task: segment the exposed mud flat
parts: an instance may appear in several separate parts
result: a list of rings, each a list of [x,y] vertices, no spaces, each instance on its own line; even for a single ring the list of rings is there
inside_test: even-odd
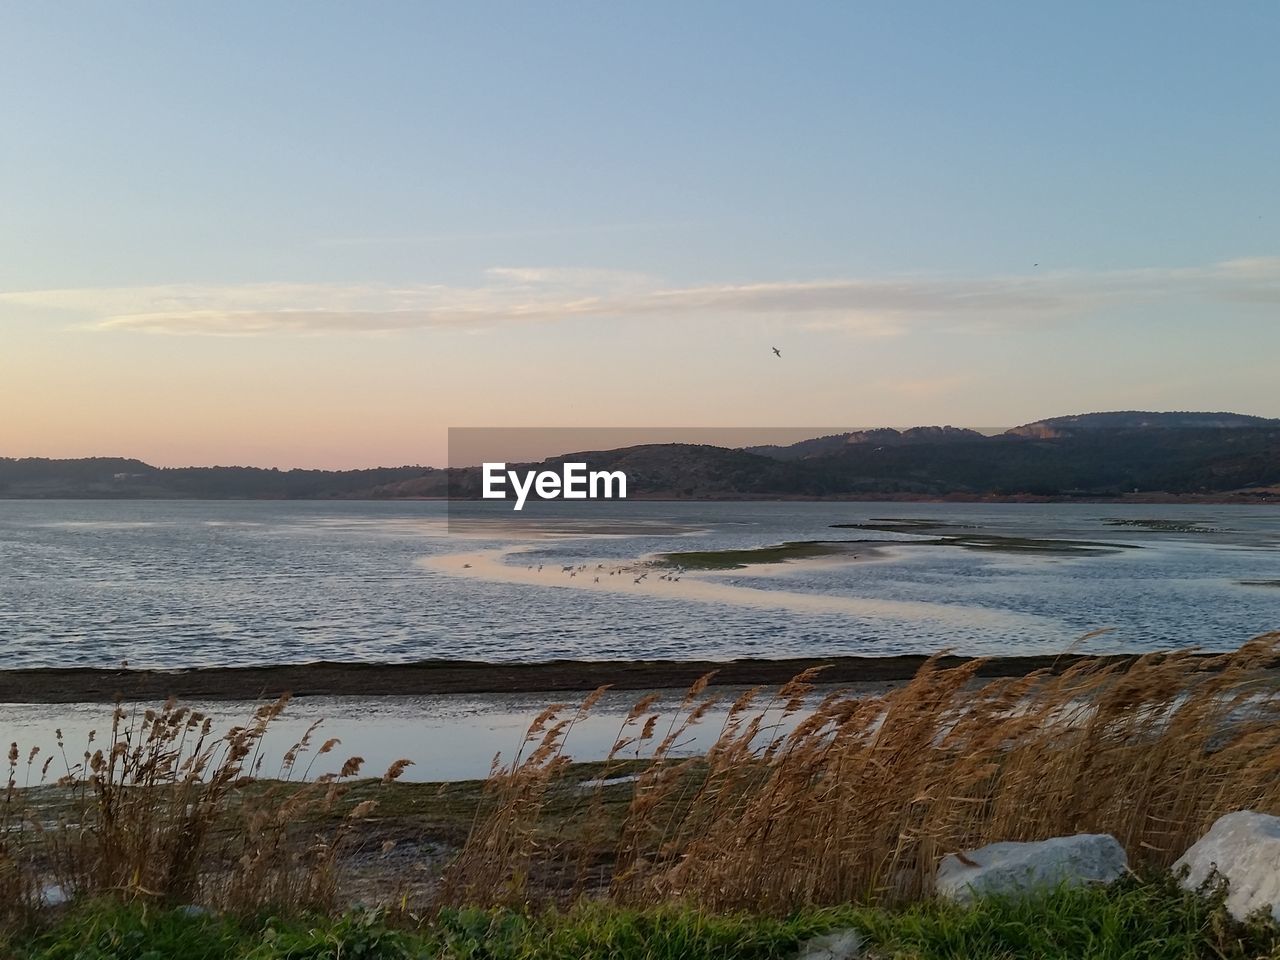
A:
[[[714,684],[728,686],[779,685],[812,666],[823,666],[822,683],[849,684],[907,681],[928,659],[921,655],[734,660],[726,662],[704,660],[558,661],[508,664],[441,660],[399,664],[320,662],[292,665],[200,668],[173,671],[82,668],[36,668],[0,670],[0,703],[59,703],[161,700],[167,697],[220,701],[271,698],[287,691],[296,696],[397,697],[448,694],[496,694],[591,690],[604,684],[618,690],[656,690],[684,688],[708,672],[715,672]],[[977,670],[980,677],[1020,676],[1039,670],[1061,671],[1087,657],[1071,655],[1035,655],[987,658]],[[1134,661],[1134,655],[1113,655],[1095,659],[1122,665]],[[939,666],[955,666],[974,658],[948,656],[940,658]]]
[[[1034,626],[1034,617],[970,604],[924,602],[812,593],[777,589],[761,589],[700,575],[708,570],[664,574],[653,569],[658,565],[671,565],[680,554],[668,554],[655,560],[640,560],[619,564],[521,564],[521,551],[502,548],[424,558],[418,562],[424,568],[448,575],[521,585],[680,600],[765,610],[779,610],[802,614],[829,614],[948,625],[978,626],[993,630]],[[834,559],[828,555],[785,561],[794,565]],[[839,562],[859,562],[851,552],[835,556]]]

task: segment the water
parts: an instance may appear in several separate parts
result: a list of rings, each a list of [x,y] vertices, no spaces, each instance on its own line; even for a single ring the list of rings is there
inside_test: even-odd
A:
[[[506,504],[456,504],[451,532],[444,503],[429,502],[0,501],[0,646],[6,666],[131,665],[157,667],[295,662],[323,659],[401,662],[436,657],[507,661],[565,658],[718,658],[931,652],[946,646],[960,653],[1042,653],[1062,650],[1089,630],[1113,628],[1083,649],[1125,651],[1195,645],[1212,650],[1232,649],[1256,633],[1280,628],[1280,558],[1280,511],[1267,506],[989,505],[850,503],[546,503],[516,519]],[[629,565],[657,551],[756,547],[792,540],[838,539],[917,540],[907,534],[831,528],[886,517],[931,519],[957,525],[951,532],[1112,542],[1137,548],[1092,555],[973,551],[954,546],[907,545],[881,550],[874,561],[794,563],[715,573],[687,573],[678,584],[605,577],[604,590],[586,582],[597,566]],[[498,578],[450,558],[478,551],[501,551]],[[1176,522],[1178,530],[1107,525],[1107,519]],[[569,580],[560,566],[588,564],[581,580]],[[540,563],[547,569],[534,582],[528,567]]]
[[[348,757],[358,756],[364,759],[361,775],[378,777],[400,757],[414,761],[402,777],[405,781],[432,782],[485,778],[496,755],[507,764],[523,749],[525,756],[539,741],[525,739],[531,720],[558,699],[571,705],[558,716],[569,717],[581,696],[517,695],[484,696],[444,695],[429,697],[311,697],[295,699],[271,726],[261,745],[262,776],[278,777],[283,754],[316,722],[322,723],[313,739],[312,751],[329,737],[340,738],[340,746],[325,756],[308,753],[294,775],[309,765],[311,778],[338,771]],[[0,744],[17,743],[23,761],[34,746],[40,750],[30,772],[21,764],[18,782],[23,786],[39,783],[40,766],[51,755],[56,758],[49,771],[53,780],[110,738],[112,704],[0,704]],[[618,738],[630,708],[641,695],[633,692],[610,693],[571,728],[564,742],[565,753],[577,760],[603,760]],[[724,701],[682,736],[673,755],[703,753],[716,739],[727,716],[727,705],[740,691],[728,687]],[[259,704],[249,702],[183,703],[213,719],[215,735],[221,737],[231,726],[248,724]],[[662,735],[622,754],[628,758],[650,756],[680,708],[680,693],[664,695],[651,709],[662,714]],[[802,714],[785,717],[776,706],[766,713],[769,738],[790,730]],[[67,760],[59,749],[55,730],[62,730]],[[627,727],[627,736],[636,736],[643,719]]]

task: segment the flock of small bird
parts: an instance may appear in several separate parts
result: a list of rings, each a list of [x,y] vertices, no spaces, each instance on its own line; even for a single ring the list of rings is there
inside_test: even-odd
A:
[[[602,562],[589,572],[587,564],[570,565],[561,565],[559,573],[566,574],[569,579],[577,578],[579,574],[592,575],[594,584],[600,584],[602,574],[610,577],[619,576],[633,576],[633,584],[640,584],[649,578],[651,571],[645,570],[636,575],[636,567],[623,566],[608,568]],[[656,578],[661,581],[678,582],[685,571],[684,567],[678,565]],[[530,571],[542,572],[545,564],[529,564],[526,569]]]
[[[678,582],[685,571],[684,567],[677,565],[674,569],[659,576],[658,580],[673,582]],[[587,564],[578,565],[563,565],[560,572],[567,574],[570,579],[576,578],[578,574],[587,571]],[[609,570],[607,576],[630,575],[635,574],[635,567],[617,567]],[[649,577],[649,571],[644,571],[633,578],[633,584],[640,584]],[[526,568],[530,571],[542,572],[545,564],[530,565]],[[772,346],[772,352],[778,359],[783,356],[778,346]],[[593,583],[600,584],[600,573],[595,573],[593,577]],[[595,571],[605,570],[604,564],[596,564]],[[471,563],[463,563],[463,569],[471,569]]]

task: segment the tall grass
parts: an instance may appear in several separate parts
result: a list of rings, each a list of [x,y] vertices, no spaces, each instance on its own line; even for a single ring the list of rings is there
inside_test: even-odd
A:
[[[585,785],[566,750],[566,741],[606,692],[599,688],[579,706],[552,705],[537,718],[513,760],[493,767],[465,842],[426,902],[399,902],[400,911],[424,915],[448,906],[529,908],[552,902],[605,898],[622,907],[666,904],[782,915],[804,906],[907,903],[929,893],[940,857],[996,840],[1030,840],[1080,831],[1114,833],[1137,867],[1166,868],[1221,814],[1244,808],[1280,814],[1280,693],[1276,679],[1280,634],[1269,634],[1228,655],[1151,654],[1126,665],[1089,660],[1022,678],[980,681],[978,662],[945,669],[932,660],[907,684],[874,697],[817,689],[820,670],[807,671],[772,693],[756,688],[725,704],[705,676],[668,712],[655,696],[642,697],[620,721],[614,748]],[[0,807],[0,926],[31,915],[55,888],[69,896],[201,904],[246,915],[262,910],[331,909],[342,900],[341,871],[377,801],[346,796],[362,767],[354,757],[333,772],[313,777],[314,764],[339,746],[334,739],[317,742],[314,726],[268,770],[263,738],[288,701],[262,705],[243,725],[215,734],[211,719],[170,702],[157,710],[115,710],[108,730],[73,757],[59,733],[52,757],[11,746]],[[709,747],[689,757],[692,734],[715,717],[720,725]],[[409,761],[401,759],[384,774],[384,783],[398,778]]]
[[[310,778],[311,763],[339,745],[335,738],[314,746],[317,723],[284,753],[277,769],[264,772],[263,739],[288,702],[287,696],[258,708],[245,724],[215,734],[211,718],[170,701],[160,709],[131,712],[117,704],[104,740],[92,731],[80,756],[70,755],[60,730],[56,732],[57,752],[42,758],[37,747],[23,754],[16,743],[9,747],[5,788],[0,800],[0,922],[13,923],[51,899],[100,896],[192,902],[235,909],[332,906],[336,895],[339,854],[355,822],[371,812],[374,801],[365,801],[336,818],[333,812],[363,763],[358,757],[347,760],[338,772]],[[393,780],[403,769],[404,760],[387,772]]]
[[[625,719],[609,761],[617,770],[642,745],[650,758],[619,812],[603,784],[547,822],[548,799],[567,766],[563,738],[602,691],[574,712],[552,707],[529,731],[530,750],[490,774],[487,805],[446,879],[444,898],[453,903],[521,905],[564,894],[564,876],[598,871],[611,899],[630,905],[679,900],[710,908],[786,912],[802,905],[904,902],[928,893],[941,856],[997,840],[1031,840],[1078,832],[1110,832],[1123,843],[1134,866],[1167,867],[1222,813],[1245,808],[1280,814],[1280,695],[1264,668],[1276,665],[1280,634],[1268,634],[1227,655],[1207,658],[1184,653],[1147,655],[1126,668],[1090,661],[1021,678],[978,682],[976,662],[945,670],[930,661],[908,684],[877,697],[829,692],[814,705],[817,670],[800,675],[771,698],[752,690],[730,705],[717,739],[703,757],[679,757],[680,747],[718,703],[703,677],[670,717],[653,712],[654,699],[642,699]]]

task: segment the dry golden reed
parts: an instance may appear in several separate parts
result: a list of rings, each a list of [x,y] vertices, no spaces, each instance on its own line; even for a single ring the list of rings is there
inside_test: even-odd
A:
[[[0,803],[0,922],[13,923],[48,901],[65,896],[112,896],[198,903],[227,908],[287,908],[332,905],[336,895],[339,852],[349,837],[351,821],[372,809],[362,804],[345,817],[333,809],[360,765],[357,757],[345,763],[340,774],[308,779],[313,761],[338,745],[329,739],[313,755],[301,779],[294,779],[296,763],[310,751],[317,723],[285,752],[272,779],[262,780],[263,739],[288,702],[286,696],[258,708],[248,723],[216,736],[211,718],[170,701],[161,708],[131,712],[117,703],[103,744],[92,731],[81,757],[70,757],[61,730],[56,731],[57,750],[35,771],[39,750],[31,749],[22,765],[17,743],[9,749],[7,782]],[[388,782],[401,774],[408,761],[399,761],[387,773]]]
[[[944,670],[930,660],[909,683],[875,696],[816,690],[821,673],[809,669],[772,694],[756,687],[722,706],[708,674],[668,712],[654,694],[641,698],[622,718],[609,755],[584,784],[565,750],[566,739],[606,692],[600,687],[576,707],[554,704],[537,717],[513,760],[494,764],[466,841],[426,907],[453,904],[527,906],[547,901],[602,896],[627,905],[683,901],[710,908],[787,912],[804,905],[905,901],[928,894],[940,857],[997,840],[1030,840],[1078,832],[1111,832],[1125,846],[1134,866],[1167,866],[1221,814],[1242,808],[1280,814],[1280,634],[1268,634],[1226,655],[1151,654],[1124,665],[1091,659],[1017,679],[980,680],[978,662]],[[115,709],[105,738],[91,733],[81,754],[71,757],[60,730],[52,757],[10,746],[0,810],[0,922],[9,923],[35,910],[54,884],[67,894],[192,902],[236,910],[330,907],[340,901],[340,868],[378,802],[341,803],[364,761],[352,756],[333,773],[311,777],[312,765],[339,746],[335,738],[313,747],[314,725],[266,772],[263,738],[287,705],[284,698],[257,709],[247,723],[218,736],[209,717],[171,702],[156,710]],[[401,758],[380,778],[383,786],[403,776],[411,761]],[[694,744],[694,733],[714,719],[709,745]],[[396,842],[379,837],[384,854]]]
[[[1079,832],[1111,832],[1125,846],[1134,866],[1167,866],[1221,814],[1242,808],[1280,814],[1280,699],[1275,672],[1280,634],[1268,634],[1229,655],[1206,657],[1188,653],[1150,654],[1124,666],[1090,660],[1016,679],[978,680],[979,662],[942,670],[932,660],[907,684],[875,697],[831,692],[815,703],[816,670],[804,672],[763,703],[761,690],[748,691],[729,707],[717,739],[700,757],[679,757],[694,725],[713,710],[704,676],[663,724],[646,696],[625,717],[610,758],[585,803],[580,789],[561,789],[554,823],[539,823],[567,762],[557,708],[538,720],[539,746],[491,775],[488,799],[443,891],[446,902],[525,904],[565,894],[564,876],[577,872],[576,894],[603,893],[626,904],[681,900],[717,909],[788,911],[805,904],[902,901],[927,894],[941,856],[998,840],[1031,840]],[[604,781],[630,764],[656,733],[663,734],[620,803],[612,802]]]

